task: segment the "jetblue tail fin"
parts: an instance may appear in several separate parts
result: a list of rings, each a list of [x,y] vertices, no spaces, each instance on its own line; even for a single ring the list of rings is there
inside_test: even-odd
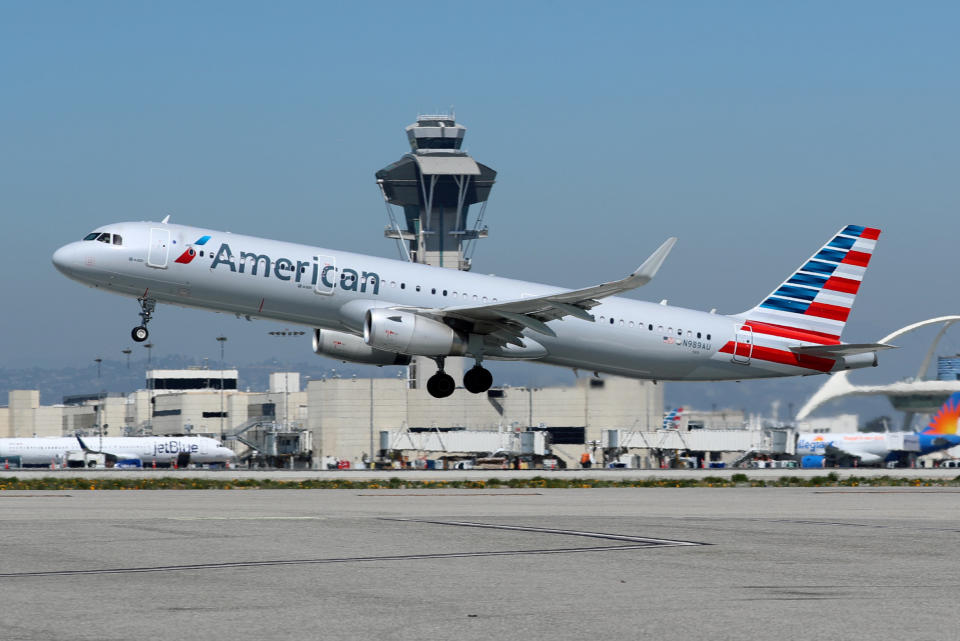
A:
[[[960,424],[957,423],[960,418],[960,392],[955,392],[946,401],[939,411],[933,417],[926,428],[920,433],[935,435],[955,435],[960,434]]]
[[[817,344],[838,344],[844,327],[880,234],[879,229],[848,224],[757,306],[741,315],[745,322],[755,326],[753,330],[791,337]]]

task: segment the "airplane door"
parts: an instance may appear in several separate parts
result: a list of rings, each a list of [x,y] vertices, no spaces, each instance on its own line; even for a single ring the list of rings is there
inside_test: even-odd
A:
[[[170,240],[170,231],[167,229],[152,228],[150,231],[150,241],[147,260],[147,265],[151,267],[163,269],[167,268]]]
[[[732,362],[743,364],[749,364],[752,356],[753,346],[753,336],[752,327],[748,325],[738,325],[735,331],[735,343],[732,358]]]
[[[314,286],[314,290],[317,294],[326,295],[331,295],[334,293],[338,276],[334,256],[314,256],[314,260],[317,267],[317,277]]]

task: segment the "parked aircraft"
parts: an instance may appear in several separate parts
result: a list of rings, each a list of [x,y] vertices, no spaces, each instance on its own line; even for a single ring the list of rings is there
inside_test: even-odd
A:
[[[492,387],[492,375],[482,364],[485,359],[526,360],[641,379],[715,381],[817,374],[877,365],[877,353],[889,345],[841,343],[840,337],[881,230],[848,224],[753,309],[729,316],[615,297],[650,282],[677,240],[670,238],[627,278],[577,290],[173,224],[162,222],[125,222],[106,225],[55,251],[52,262],[63,274],[86,285],[139,300],[141,323],[131,331],[135,342],[147,340],[147,326],[159,302],[311,326],[315,353],[340,360],[377,365],[408,364],[412,356],[432,357],[439,367],[426,386],[434,397],[447,397],[457,384],[443,369],[448,356],[472,356],[476,365],[464,375],[463,387],[478,394]]]
[[[960,445],[960,429],[957,424],[960,413],[960,392],[956,392],[947,400],[925,429],[919,432],[898,432],[876,433],[863,432],[830,434],[802,433],[797,435],[796,452],[797,456],[816,455],[840,459],[845,458],[855,459],[864,464],[875,464],[899,459],[902,453],[913,453],[920,456],[955,447]]]
[[[22,465],[49,465],[51,461],[64,462],[70,452],[87,452],[105,455],[110,462],[139,460],[144,465],[152,464],[169,465],[176,461],[181,465],[189,463],[224,463],[234,460],[235,453],[215,439],[193,436],[114,437],[73,437],[33,438],[0,438],[0,465],[4,459],[19,458]]]

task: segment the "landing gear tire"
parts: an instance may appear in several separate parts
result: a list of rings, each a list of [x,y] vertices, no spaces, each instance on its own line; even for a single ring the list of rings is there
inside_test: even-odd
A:
[[[131,335],[132,339],[136,342],[143,342],[148,339],[149,333],[145,326],[137,326],[131,331]]]
[[[427,389],[430,395],[436,398],[446,398],[453,394],[456,386],[454,379],[449,375],[441,371],[430,377],[427,382]]]
[[[487,369],[477,364],[464,375],[463,383],[466,390],[472,393],[477,394],[488,391],[492,385],[493,381],[493,376]]]

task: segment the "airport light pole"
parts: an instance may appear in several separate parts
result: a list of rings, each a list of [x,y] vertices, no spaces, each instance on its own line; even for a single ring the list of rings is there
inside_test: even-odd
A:
[[[285,430],[286,428],[289,416],[289,370],[284,373],[284,397],[283,420],[282,424]],[[297,337],[302,336],[307,332],[300,330],[289,330],[285,329],[277,331],[270,331],[268,334],[275,337]]]
[[[225,342],[228,340],[226,336],[221,335],[221,336],[216,337],[220,347],[220,438],[222,443],[224,437],[224,354]]]
[[[94,359],[94,361],[97,365],[98,385],[100,384],[101,376],[101,368],[102,358],[98,358],[100,357]]]
[[[126,348],[120,351],[126,356],[126,367],[129,371],[130,365],[130,356],[132,352],[132,350],[128,348]]]
[[[149,419],[148,423],[150,436],[153,434],[153,426],[152,421],[154,408],[153,407],[153,385],[148,383],[148,415]],[[143,345],[148,354],[147,367],[148,372],[151,367],[151,359],[153,344],[148,342]]]

